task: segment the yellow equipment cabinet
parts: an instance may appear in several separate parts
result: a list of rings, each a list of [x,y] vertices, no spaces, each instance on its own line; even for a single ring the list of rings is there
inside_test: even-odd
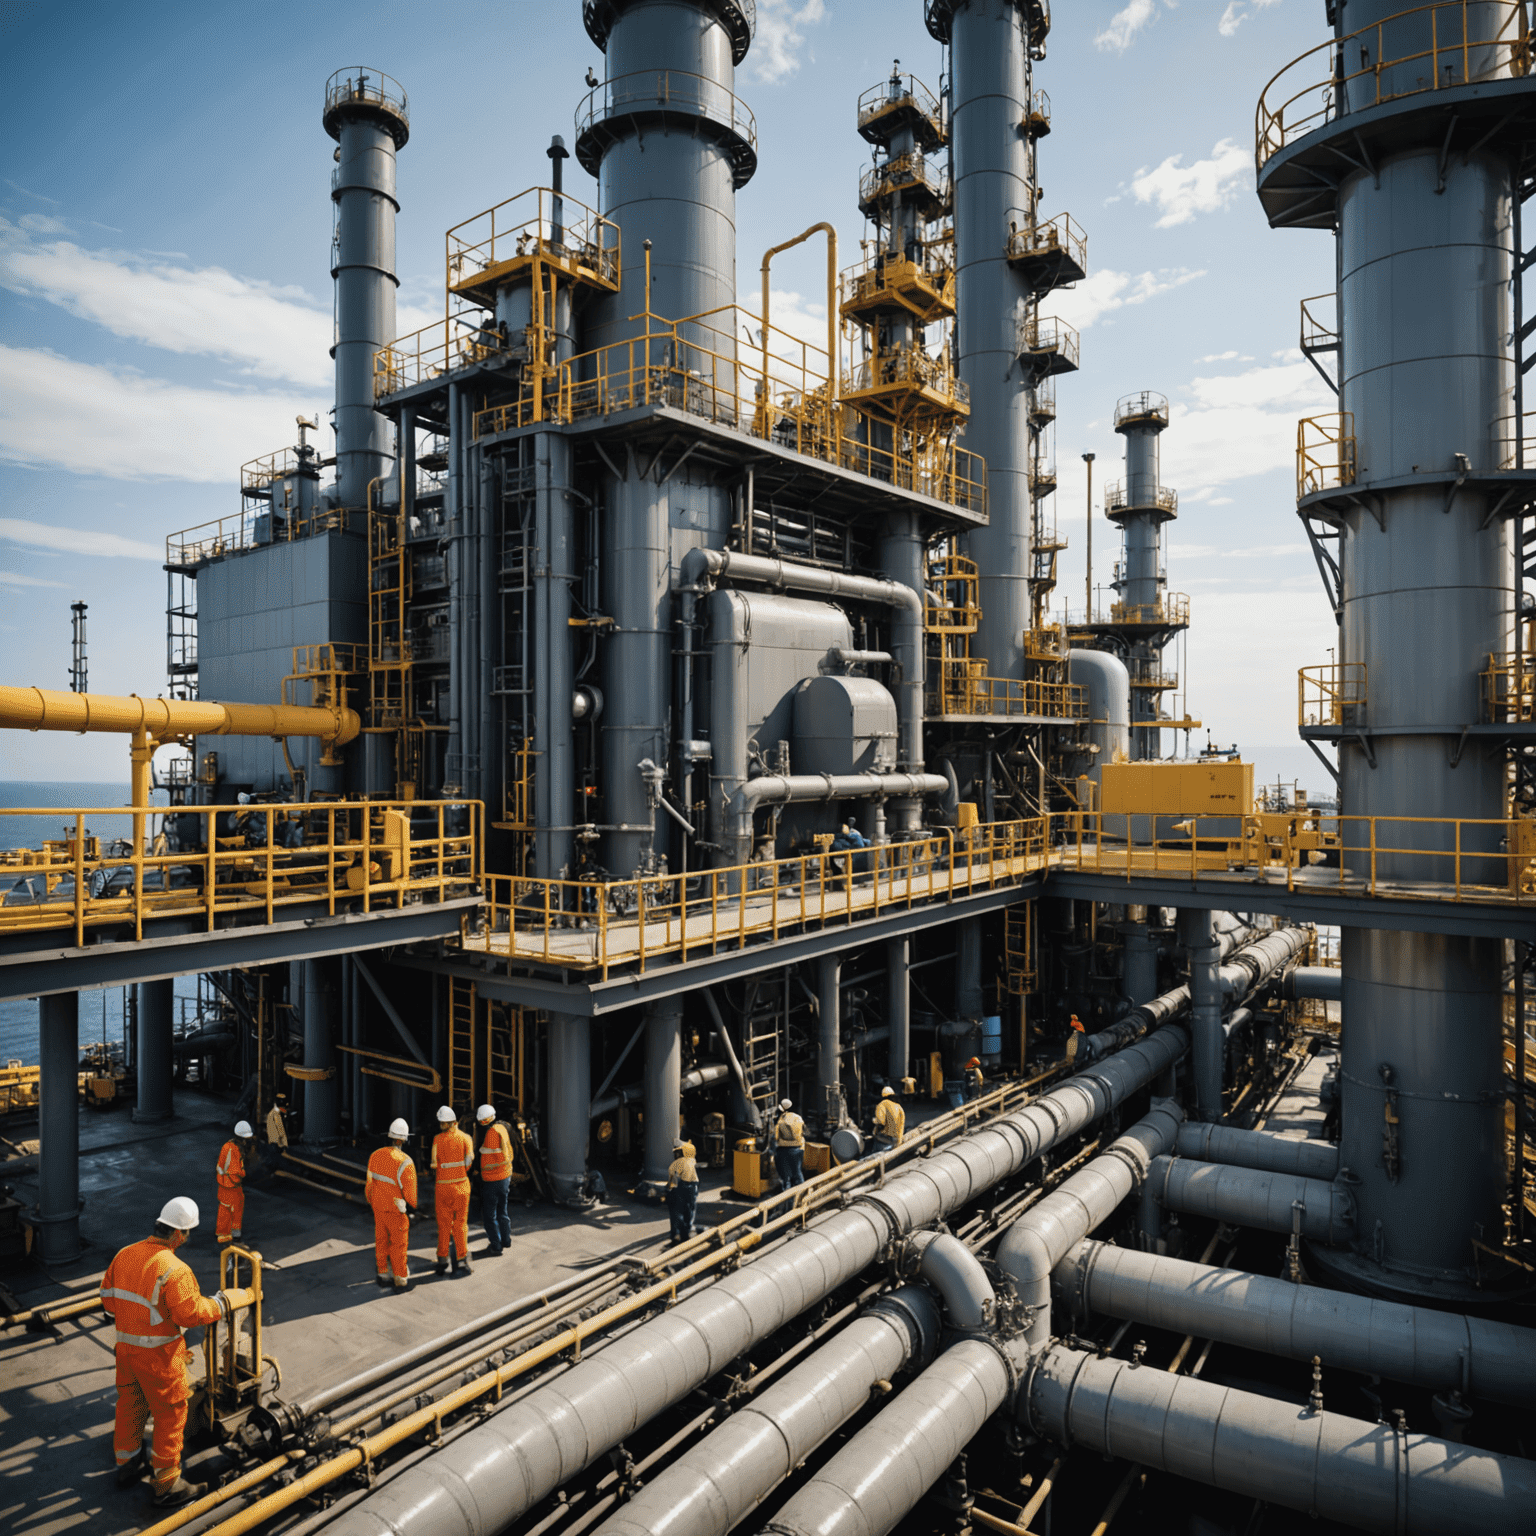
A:
[[[1250,812],[1254,803],[1254,765],[1236,760],[1204,760],[1188,762],[1130,762],[1105,764],[1102,769],[1101,810],[1105,815],[1146,815],[1187,817],[1242,816]]]
[[[773,1191],[778,1186],[771,1153],[766,1145],[760,1146],[755,1138],[745,1137],[736,1141],[733,1157],[733,1188],[735,1193],[749,1199],[757,1199]]]

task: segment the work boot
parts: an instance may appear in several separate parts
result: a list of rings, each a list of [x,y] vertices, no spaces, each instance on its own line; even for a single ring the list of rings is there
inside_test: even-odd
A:
[[[490,1247],[483,1251],[482,1257],[491,1258],[501,1256],[503,1251],[502,1247]]]
[[[389,1275],[384,1273],[380,1273],[376,1275],[376,1283],[379,1288],[388,1290],[391,1286],[391,1280]]]
[[[190,1482],[183,1477],[178,1476],[174,1483],[162,1490],[157,1490],[152,1498],[153,1505],[158,1508],[173,1508],[183,1506],[202,1496],[206,1490],[206,1484]]]
[[[445,1257],[436,1259],[434,1270],[435,1275],[443,1275],[449,1273],[449,1260]]]
[[[119,1488],[127,1488],[138,1482],[147,1472],[147,1461],[143,1448],[130,1460],[118,1466],[116,1472],[116,1483]]]
[[[393,1289],[396,1294],[404,1293],[408,1288],[409,1283],[407,1277],[395,1276],[393,1279]]]

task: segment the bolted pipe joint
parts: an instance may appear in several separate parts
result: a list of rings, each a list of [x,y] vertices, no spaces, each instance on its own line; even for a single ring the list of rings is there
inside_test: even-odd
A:
[[[1342,1177],[1332,1182],[1268,1170],[1225,1166],[1163,1155],[1153,1161],[1147,1187],[1163,1208],[1287,1235],[1295,1228],[1297,1203],[1301,1206],[1300,1235],[1308,1240],[1335,1247],[1349,1244],[1357,1227],[1354,1191]]]
[[[927,1231],[914,1233],[901,1244],[898,1256],[898,1272],[914,1274],[934,1288],[944,1302],[947,1321],[952,1328],[964,1332],[988,1331],[994,1326],[996,1318],[996,1296],[991,1282],[978,1259],[960,1240],[949,1234]]]

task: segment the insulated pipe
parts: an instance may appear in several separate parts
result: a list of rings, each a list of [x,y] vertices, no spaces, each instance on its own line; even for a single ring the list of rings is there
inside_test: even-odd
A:
[[[542,1498],[753,1346],[864,1270],[896,1238],[930,1224],[1027,1166],[1045,1150],[1074,1135],[1163,1072],[1188,1048],[1184,1032],[1170,1028],[1083,1072],[1014,1114],[1001,1117],[809,1226],[802,1235],[742,1266],[606,1347],[384,1486],[332,1523],[332,1536],[488,1536],[504,1530]],[[995,1355],[987,1344],[969,1346]]]
[[[1499,1536],[1527,1532],[1536,1502],[1536,1463],[1217,1385],[1186,1376],[1056,1345],[1030,1375],[1024,1407],[1032,1430],[1063,1445],[1076,1445],[1233,1492],[1367,1530],[1401,1536]]]
[[[1227,996],[1246,997],[1262,979],[1279,969],[1306,949],[1311,940],[1311,932],[1308,928],[1294,927],[1274,931],[1253,942],[1233,951],[1219,970],[1221,989]]]
[[[173,1096],[174,978],[138,983],[137,1005],[136,1078],[136,1101],[132,1116],[133,1123],[161,1123],[173,1117]]]
[[[771,402],[770,375],[770,264],[773,256],[801,244],[819,231],[827,236],[826,302],[826,343],[828,390],[827,405],[829,413],[835,410],[840,384],[840,360],[838,342],[838,238],[836,228],[829,222],[821,221],[810,226],[800,234],[765,251],[761,264],[761,373],[765,402]]]
[[[1405,1305],[1087,1241],[1077,1244],[1054,1268],[1057,1291],[1088,1311],[1302,1361],[1318,1356],[1326,1366],[1525,1407],[1536,1405],[1536,1330],[1470,1316]]]
[[[1332,1143],[1222,1125],[1187,1123],[1180,1128],[1175,1149],[1178,1156],[1233,1166],[1299,1175],[1309,1179],[1331,1181],[1338,1175],[1340,1151]]]
[[[548,1160],[550,1179],[556,1201],[563,1206],[578,1208],[590,1203],[587,1191],[587,1155],[590,1133],[590,1021],[587,1017],[551,1012],[548,1025],[549,1122],[548,1131]]]
[[[826,801],[834,799],[907,796],[914,797],[943,793],[948,787],[948,780],[942,775],[898,772],[849,774],[763,775],[740,784],[731,795],[729,805],[736,862],[746,862],[752,843],[754,813],[761,805]]]
[[[1153,1160],[1172,1146],[1184,1117],[1181,1107],[1165,1101],[1010,1226],[996,1252],[997,1264],[1012,1281],[1019,1300],[1032,1314],[1025,1340],[1032,1358],[1045,1348],[1052,1337],[1050,1284],[1052,1271],[1075,1245],[1112,1215],[1122,1202],[1145,1182]]]
[[[990,1327],[995,1314],[996,1298],[992,1284],[976,1255],[953,1235],[923,1230],[906,1239],[904,1257],[918,1276],[937,1291],[944,1303],[947,1324],[953,1329],[973,1331]]]
[[[961,1020],[976,1021],[981,1019],[985,1011],[982,981],[982,944],[981,921],[977,916],[961,920],[956,929],[956,1013]]]
[[[1220,953],[1212,912],[1207,909],[1182,909],[1178,915],[1178,936],[1186,952],[1190,983],[1190,1007],[1191,1059],[1196,1115],[1200,1120],[1217,1121],[1222,1118],[1225,1059],[1225,1039],[1221,1028],[1222,994],[1218,972]]]
[[[808,592],[885,605],[893,610],[891,650],[900,673],[892,688],[898,711],[898,768],[917,774],[923,767],[922,733],[924,676],[924,599],[921,592],[899,582],[864,577],[757,556],[695,548],[685,556],[681,566],[682,585],[700,587],[719,579],[758,582],[777,589]],[[927,793],[939,791],[895,789],[895,793]]]
[[[1301,1202],[1301,1235],[1309,1240],[1331,1245],[1346,1244],[1355,1231],[1355,1200],[1346,1186],[1291,1174],[1197,1162],[1186,1159],[1161,1156],[1153,1161],[1147,1185],[1150,1194],[1167,1209],[1274,1232],[1287,1233],[1293,1231],[1294,1203]]]
[[[1284,981],[1283,996],[1291,1000],[1310,999],[1329,1001],[1342,1001],[1343,971],[1338,967],[1297,966],[1288,973]]]
[[[325,1073],[323,1077],[305,1081],[303,1101],[303,1132],[306,1142],[331,1141],[339,1136],[339,1091],[336,1076],[335,1055],[337,994],[334,982],[335,962],[329,958],[303,961],[303,996],[302,1007],[304,1068]]]
[[[818,1083],[821,1093],[820,1111],[829,1135],[843,1124],[845,1115],[841,1084],[841,956],[835,952],[821,957],[816,961],[818,1036]]]
[[[645,1083],[632,1083],[605,1092],[594,1098],[589,1107],[589,1119],[597,1119],[625,1104],[644,1103],[648,1100],[648,1091]],[[679,1094],[685,1094],[724,1080],[730,1075],[730,1068],[724,1063],[714,1062],[695,1067],[679,1076]],[[678,1133],[676,1120],[673,1129],[667,1133],[666,1158],[662,1171],[662,1183],[666,1178],[666,1167],[671,1161],[671,1141]]]
[[[644,1092],[644,1155],[640,1184],[664,1191],[668,1180],[668,1168],[673,1158],[672,1143],[680,1133],[682,1089],[682,1041],[683,1003],[681,994],[651,1002],[646,1009]],[[722,1065],[720,1075],[726,1075]]]
[[[777,1536],[880,1536],[896,1527],[1013,1392],[1018,1366],[991,1335],[963,1339],[949,1348],[795,1494],[762,1531]]]
[[[869,1402],[871,1391],[914,1363],[925,1366],[932,1357],[939,1333],[939,1315],[933,1300],[921,1286],[906,1286],[878,1299],[838,1335],[645,1485],[596,1532],[604,1536],[723,1536],[743,1520],[838,1428]]]
[[[81,1254],[79,1226],[79,1113],[78,1071],[80,1059],[78,1007],[78,991],[48,994],[40,997],[39,1160],[39,1198],[35,1219],[41,1258],[45,1264],[70,1262]]]

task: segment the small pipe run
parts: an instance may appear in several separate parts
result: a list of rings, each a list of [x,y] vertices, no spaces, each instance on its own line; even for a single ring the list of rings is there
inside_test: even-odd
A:
[[[1056,1290],[1087,1311],[1297,1360],[1319,1357],[1327,1366],[1525,1407],[1536,1405],[1536,1330],[1470,1316],[1417,1307],[1144,1253],[1096,1241],[1081,1241],[1053,1269]]]
[[[591,1101],[589,1118],[596,1119],[626,1104],[642,1102],[646,1098],[645,1083],[632,1083],[605,1093]],[[685,1093],[719,1082],[729,1076],[729,1067],[724,1063],[706,1063],[682,1074],[679,1081],[681,1091]],[[673,1132],[668,1132],[668,1143],[670,1147]]]
[[[731,795],[729,803],[733,823],[731,835],[735,842],[737,863],[749,858],[753,837],[753,818],[756,810],[763,805],[828,801],[836,799],[914,797],[944,793],[949,783],[941,774],[892,773],[777,775],[763,775],[741,784]]]
[[[374,1492],[333,1522],[333,1536],[478,1536],[506,1529],[534,1504],[746,1351],[867,1268],[893,1240],[939,1220],[1086,1127],[1167,1069],[1187,1048],[1187,1037],[1177,1028],[1164,1030],[1108,1061],[1091,1066],[1019,1111],[1000,1117],[811,1225],[792,1241],[748,1262],[603,1349]],[[991,1344],[970,1343],[999,1362],[995,1370],[1007,1374]]]
[[[1339,1151],[1336,1144],[1217,1124],[1192,1122],[1181,1125],[1174,1150],[1178,1156],[1243,1168],[1298,1175],[1309,1179],[1332,1181],[1339,1172]]]
[[[997,1264],[1012,1281],[1018,1298],[1032,1313],[1025,1340],[1032,1357],[1048,1346],[1052,1335],[1050,1282],[1053,1270],[1073,1247],[1112,1215],[1122,1202],[1145,1182],[1154,1159],[1168,1150],[1181,1130],[1183,1108],[1162,1100],[1140,1121],[1016,1221],[1005,1234],[996,1252]]]
[[[1400,1429],[1219,1386],[1199,1379],[1055,1345],[1031,1373],[1021,1411],[1033,1431],[1062,1445],[1076,1445],[1250,1497],[1391,1536],[1507,1536],[1528,1531],[1536,1496],[1536,1463]]]
[[[925,1366],[932,1358],[939,1334],[939,1310],[922,1286],[906,1286],[878,1299],[838,1335],[640,1489],[624,1508],[598,1528],[598,1536],[726,1536],[846,1421],[868,1403],[873,1388],[915,1364]]]
[[[1231,1167],[1159,1155],[1154,1161],[1147,1182],[1148,1193],[1167,1209],[1273,1232],[1291,1233],[1296,1214],[1295,1205],[1301,1203],[1300,1235],[1309,1240],[1335,1246],[1349,1241],[1355,1226],[1355,1204],[1349,1189],[1341,1183],[1264,1170]]]
[[[1283,993],[1287,999],[1296,1000],[1309,999],[1338,1002],[1342,1000],[1342,970],[1336,967],[1296,966],[1288,973],[1284,980]]]
[[[761,264],[761,366],[765,408],[771,408],[772,396],[769,381],[770,351],[769,343],[770,315],[770,264],[773,256],[801,244],[820,231],[827,236],[826,304],[827,308],[827,407],[829,415],[835,410],[839,388],[840,363],[838,343],[838,238],[836,228],[829,222],[819,221],[791,239],[769,248],[764,254]]]

